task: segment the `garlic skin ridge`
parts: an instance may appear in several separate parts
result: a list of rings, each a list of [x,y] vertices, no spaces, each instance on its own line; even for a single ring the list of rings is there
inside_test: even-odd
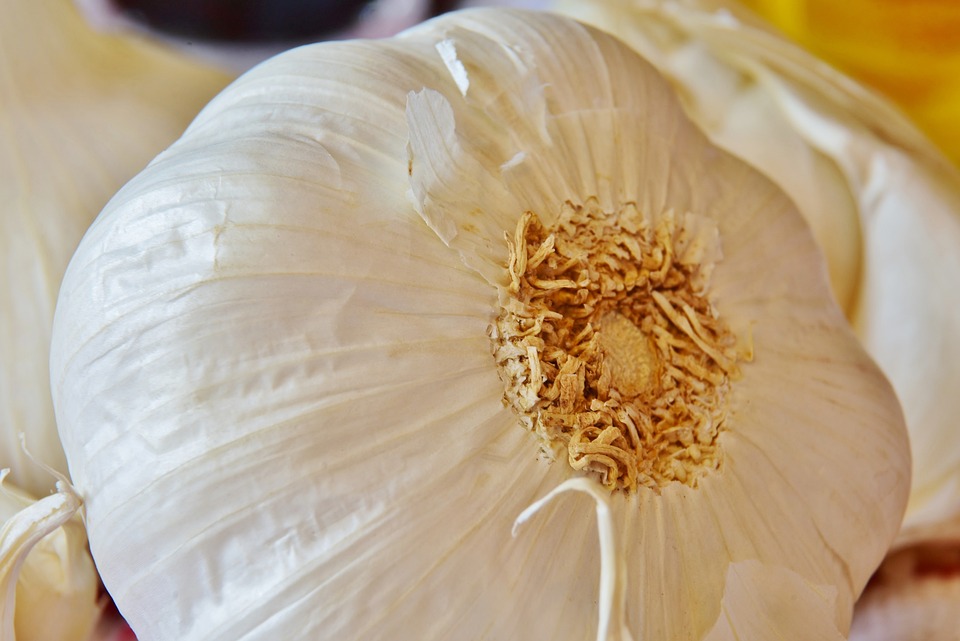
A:
[[[960,431],[957,427],[960,397],[952,392],[960,380],[960,267],[960,174],[889,101],[877,96],[787,40],[733,0],[606,0],[590,3],[558,1],[552,8],[611,32],[650,59],[675,85],[690,115],[718,145],[759,167],[791,196],[814,229],[830,265],[834,292],[861,340],[896,388],[910,428],[913,471],[911,498],[896,547],[949,536],[960,516]]]
[[[701,639],[723,620],[747,622],[776,604],[799,602],[821,629],[847,631],[854,599],[895,536],[906,500],[909,471],[904,425],[893,391],[853,336],[829,294],[822,258],[809,230],[787,197],[762,175],[715,147],[685,118],[668,86],[648,64],[610,37],[558,16],[514,11],[480,10],[447,15],[387,41],[320,44],[283,54],[248,72],[207,106],[179,140],[117,194],[88,232],[67,270],[57,307],[51,361],[55,406],[74,482],[84,497],[90,544],[105,584],[141,641],[390,637],[402,629],[413,638],[591,638],[597,632],[601,559],[590,497],[575,492],[552,500],[513,538],[511,526],[524,509],[579,473],[538,456],[539,443],[502,401],[505,392],[487,333],[509,291],[505,237],[528,210],[552,227],[564,202],[595,202],[615,222],[627,202],[652,219],[668,211],[705,217],[717,227],[723,255],[710,276],[709,297],[734,334],[754,355],[731,387],[728,426],[718,438],[724,464],[696,484],[610,493],[610,513],[625,584],[624,629],[634,638]],[[758,587],[772,587],[765,605],[750,599]]]

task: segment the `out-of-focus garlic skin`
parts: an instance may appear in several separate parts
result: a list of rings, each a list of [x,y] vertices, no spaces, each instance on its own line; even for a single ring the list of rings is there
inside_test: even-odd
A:
[[[195,114],[230,78],[226,73],[196,64],[140,39],[97,34],[85,23],[70,0],[0,0],[0,216],[0,387],[0,467],[10,467],[12,481],[40,497],[52,489],[52,477],[24,453],[20,433],[32,457],[62,473],[68,472],[56,429],[49,389],[48,361],[50,330],[58,288],[64,269],[83,233],[114,192],[180,134]]]
[[[819,56],[891,98],[905,110],[955,164],[960,165],[960,40],[960,5],[953,0],[926,0],[922,2],[886,2],[875,0],[850,0],[840,3],[829,0],[745,0],[745,4],[759,13],[788,35]]]
[[[719,145],[758,167],[790,194],[813,227],[826,256],[834,290],[858,336],[896,388],[910,429],[913,464],[912,492],[899,544],[932,536],[960,515],[960,394],[954,393],[960,383],[960,208],[960,173],[890,102],[854,82],[784,38],[733,0],[558,0],[556,9],[613,33],[649,58],[676,86],[689,113]]]
[[[956,543],[942,542],[913,547],[908,547],[892,554],[883,564],[858,601],[850,634],[850,641],[957,641],[960,637],[960,547]]]

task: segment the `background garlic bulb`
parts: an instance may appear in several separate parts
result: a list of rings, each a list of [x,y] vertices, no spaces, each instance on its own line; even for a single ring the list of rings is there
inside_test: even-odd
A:
[[[0,52],[5,70],[0,76],[0,116],[4,125],[0,156],[0,239],[4,258],[0,267],[0,467],[10,467],[12,481],[39,497],[51,490],[55,479],[23,453],[19,434],[25,434],[27,448],[35,458],[63,473],[67,469],[56,431],[50,397],[48,361],[50,331],[57,292],[64,269],[84,231],[112,194],[177,136],[205,102],[229,81],[225,73],[184,61],[169,52],[137,40],[96,34],[86,26],[69,0],[0,0]]]
[[[933,543],[927,546],[904,549],[891,554],[871,581],[857,605],[857,611],[850,637],[851,641],[954,641],[960,632],[957,621],[957,615],[960,597],[960,550],[954,545]]]
[[[57,307],[51,361],[56,412],[73,480],[85,499],[90,544],[105,583],[141,641],[340,638],[497,639],[721,639],[767,629],[787,602],[829,639],[847,631],[854,600],[894,537],[905,505],[909,470],[905,428],[892,389],[856,341],[829,292],[822,256],[794,205],[768,179],[714,146],[687,120],[669,87],[649,65],[616,40],[563,17],[481,9],[442,17],[392,40],[319,44],[280,55],[246,74],[207,106],[180,140],[123,188],[93,224],[67,270]]]
[[[653,62],[674,83],[689,113],[717,144],[759,167],[789,193],[814,229],[830,263],[833,290],[863,343],[893,383],[906,413],[914,462],[911,497],[899,544],[960,532],[960,395],[953,393],[960,381],[960,228],[960,173],[891,105],[782,38],[731,0],[609,0],[586,2],[560,0],[557,8],[617,35]]]
[[[960,41],[956,36],[960,28],[960,5],[952,0],[928,0],[924,2],[886,2],[875,0],[853,0],[841,4],[824,0],[745,0],[746,4],[811,52],[893,99],[944,152],[956,164],[960,164],[960,129],[956,116],[960,107]]]

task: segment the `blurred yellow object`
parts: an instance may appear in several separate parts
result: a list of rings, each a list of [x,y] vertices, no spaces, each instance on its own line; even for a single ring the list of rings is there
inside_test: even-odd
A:
[[[743,0],[745,4],[774,24],[789,36],[840,69],[887,95],[899,104],[954,162],[960,164],[960,3],[955,0],[844,0]]]

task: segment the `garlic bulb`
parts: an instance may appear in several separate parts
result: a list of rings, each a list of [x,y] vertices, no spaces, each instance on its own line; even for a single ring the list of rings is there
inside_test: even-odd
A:
[[[120,191],[90,228],[65,274],[54,323],[51,363],[55,407],[74,482],[85,499],[90,545],[105,584],[141,641],[352,638],[467,639],[697,639],[739,632],[742,621],[776,622],[776,610],[792,603],[830,639],[848,630],[853,602],[896,534],[908,492],[909,460],[903,420],[890,386],[856,341],[830,294],[822,257],[809,230],[787,197],[758,172],[710,144],[685,116],[669,87],[649,65],[613,38],[565,18],[521,11],[482,9],[446,15],[390,40],[322,43],[282,54],[248,72],[210,103],[177,142]]]
[[[79,497],[64,483],[58,492],[37,500],[6,482],[9,470],[0,473],[0,520],[4,521],[0,534],[0,588],[5,596],[0,603],[0,638],[10,641],[89,641],[100,613],[99,582],[92,560],[87,552],[85,529],[76,516],[81,504]]]
[[[960,610],[960,547],[941,543],[915,548],[906,548],[894,553],[886,560],[858,602],[850,637],[851,641],[956,641],[960,636],[957,614]]]
[[[960,395],[953,393],[960,381],[960,193],[960,174],[891,105],[780,37],[730,0],[607,0],[591,2],[559,0],[558,9],[615,34],[651,60],[674,83],[690,114],[717,144],[762,169],[791,196],[812,226],[830,262],[833,288],[863,344],[880,365],[898,392],[910,430],[913,464],[911,497],[899,544],[938,536],[948,522],[960,519]]]
[[[57,433],[49,390],[48,350],[54,306],[63,270],[87,226],[117,189],[178,136],[203,104],[229,81],[225,73],[191,64],[145,42],[102,35],[89,30],[69,0],[0,0],[0,64],[0,121],[2,132],[0,151],[0,273],[0,467],[10,467],[13,482],[38,497],[52,489],[52,476],[24,453],[19,437],[22,432],[33,457],[65,474],[66,465]]]

